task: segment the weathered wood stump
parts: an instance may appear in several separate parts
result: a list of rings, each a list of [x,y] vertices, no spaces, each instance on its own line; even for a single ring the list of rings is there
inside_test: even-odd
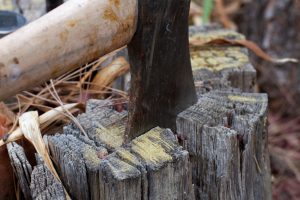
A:
[[[125,132],[126,112],[119,113],[111,108],[105,107],[105,102],[92,100],[88,105],[87,113],[77,117],[79,122],[87,132],[88,139],[81,135],[79,129],[73,125],[66,127],[63,135],[48,136],[47,140],[52,155],[64,184],[74,199],[179,199],[193,199],[193,195],[188,153],[178,143],[174,135],[170,130],[166,129],[155,128],[135,139],[124,147],[121,147]],[[168,184],[163,187],[160,186],[167,180]]]
[[[256,72],[249,60],[248,51],[246,48],[234,46],[220,46],[205,45],[207,46],[193,47],[190,50],[192,67],[196,88],[198,94],[204,93],[213,90],[253,92],[256,80]],[[219,29],[221,28],[206,26],[202,27],[190,27],[189,36],[190,34],[190,39],[200,39],[203,41],[208,42],[218,38],[234,40],[237,39],[244,39],[244,36],[233,31]]]
[[[7,147],[11,161],[12,166],[17,178],[19,184],[22,191],[23,195],[26,200],[31,198],[30,185],[31,179],[32,167],[27,158],[24,151],[23,147],[22,147],[16,143],[12,143],[7,145]]]
[[[124,145],[125,126],[128,119],[127,111],[118,112],[113,109],[111,101],[91,100],[87,104],[86,113],[77,116],[78,121],[86,133],[86,137],[74,123],[65,127],[62,134],[44,137],[58,172],[66,189],[73,199],[162,199],[254,199],[271,199],[270,182],[269,157],[267,147],[267,98],[266,94],[246,93],[254,91],[255,77],[256,73],[249,62],[247,52],[243,47],[223,46],[205,46],[191,49],[191,59],[195,84],[199,102],[180,113],[176,119],[176,137],[170,130],[157,127],[143,134]],[[206,28],[192,28],[190,37],[201,37],[205,39],[212,37],[238,38],[243,36],[233,32]],[[41,187],[36,185],[37,175],[31,175],[31,194],[34,199],[39,199],[36,191],[49,191],[54,195],[62,194],[59,186],[54,192],[51,185],[55,185],[51,180],[49,186]],[[49,180],[45,166],[39,166],[32,170],[37,173],[43,171],[40,176],[41,181]],[[24,171],[16,170],[20,177],[24,176]],[[43,195],[44,200],[51,196]],[[17,162],[12,159],[13,166]]]
[[[55,178],[46,166],[42,163],[41,163],[34,167],[34,168],[31,175],[31,182],[30,187],[31,191],[32,199],[41,200],[55,199],[56,200],[66,200],[65,195],[63,187],[61,183],[55,179]]]
[[[61,200],[65,199],[65,196],[62,184],[55,179],[48,169],[43,163],[40,158],[37,157],[37,161],[38,165],[34,167],[32,167],[27,158],[24,151],[23,147],[22,147],[16,143],[11,143],[13,144],[8,144],[8,149],[11,162],[23,195],[22,197],[27,200],[34,199],[38,200],[57,199]]]
[[[184,145],[190,155],[193,171],[193,182],[195,185],[197,199],[270,199],[270,177],[269,160],[267,146],[266,114],[267,108],[267,96],[262,94],[239,93],[223,92],[211,92],[200,96],[198,103],[178,115],[177,122],[177,130],[180,137],[184,139]]]
[[[177,120],[177,134],[182,140],[184,146],[189,152],[191,160],[196,199],[271,199],[271,192],[269,160],[269,156],[267,148],[267,96],[263,94],[240,93],[243,92],[253,92],[256,79],[256,72],[249,61],[247,49],[241,47],[231,46],[202,46],[191,49],[191,60],[196,88],[198,96],[198,103],[178,115]],[[190,38],[199,38],[203,41],[210,41],[217,38],[232,39],[243,39],[243,36],[232,31],[226,31],[218,29],[214,27],[192,27],[190,30]]]

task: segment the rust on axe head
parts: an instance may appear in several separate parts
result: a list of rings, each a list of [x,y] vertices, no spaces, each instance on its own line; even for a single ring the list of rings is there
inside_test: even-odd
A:
[[[193,79],[188,44],[188,17],[190,0],[138,0],[138,11],[139,9],[137,30],[132,40],[128,45],[129,57],[131,68],[131,84],[129,110],[129,119],[126,131],[126,139],[132,139],[157,126],[168,128],[175,130],[176,124],[176,115],[191,105],[195,103],[197,99]]]

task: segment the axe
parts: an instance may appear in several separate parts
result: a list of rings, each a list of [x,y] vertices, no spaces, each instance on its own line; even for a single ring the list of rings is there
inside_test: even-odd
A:
[[[132,78],[131,83],[129,107],[129,118],[125,134],[128,140],[136,137],[156,126],[170,128],[175,131],[175,122],[177,114],[196,102],[197,99],[193,79],[188,44],[188,19],[190,0],[70,0],[33,22],[0,40],[0,101],[23,90],[36,85],[63,74],[123,46],[128,45],[129,58]]]

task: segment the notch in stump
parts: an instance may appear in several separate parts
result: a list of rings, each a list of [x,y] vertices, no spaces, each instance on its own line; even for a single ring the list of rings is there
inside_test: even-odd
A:
[[[127,139],[132,139],[157,126],[166,128],[170,128],[174,131],[176,127],[176,115],[191,105],[195,103],[197,99],[193,80],[188,43],[188,17],[190,0],[138,0],[138,7],[139,12],[137,30],[132,40],[128,46],[130,64],[131,66],[131,84],[129,110],[129,120],[127,125],[126,134]]]

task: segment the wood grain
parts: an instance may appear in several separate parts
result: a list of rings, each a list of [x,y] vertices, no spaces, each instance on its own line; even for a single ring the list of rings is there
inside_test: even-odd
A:
[[[177,122],[177,130],[180,137],[184,140],[185,148],[189,151],[193,168],[193,182],[196,188],[195,193],[197,199],[247,199],[253,200],[258,199],[271,199],[270,166],[267,145],[267,97],[265,94],[221,92],[210,92],[200,96],[197,104],[187,109],[178,115]]]

